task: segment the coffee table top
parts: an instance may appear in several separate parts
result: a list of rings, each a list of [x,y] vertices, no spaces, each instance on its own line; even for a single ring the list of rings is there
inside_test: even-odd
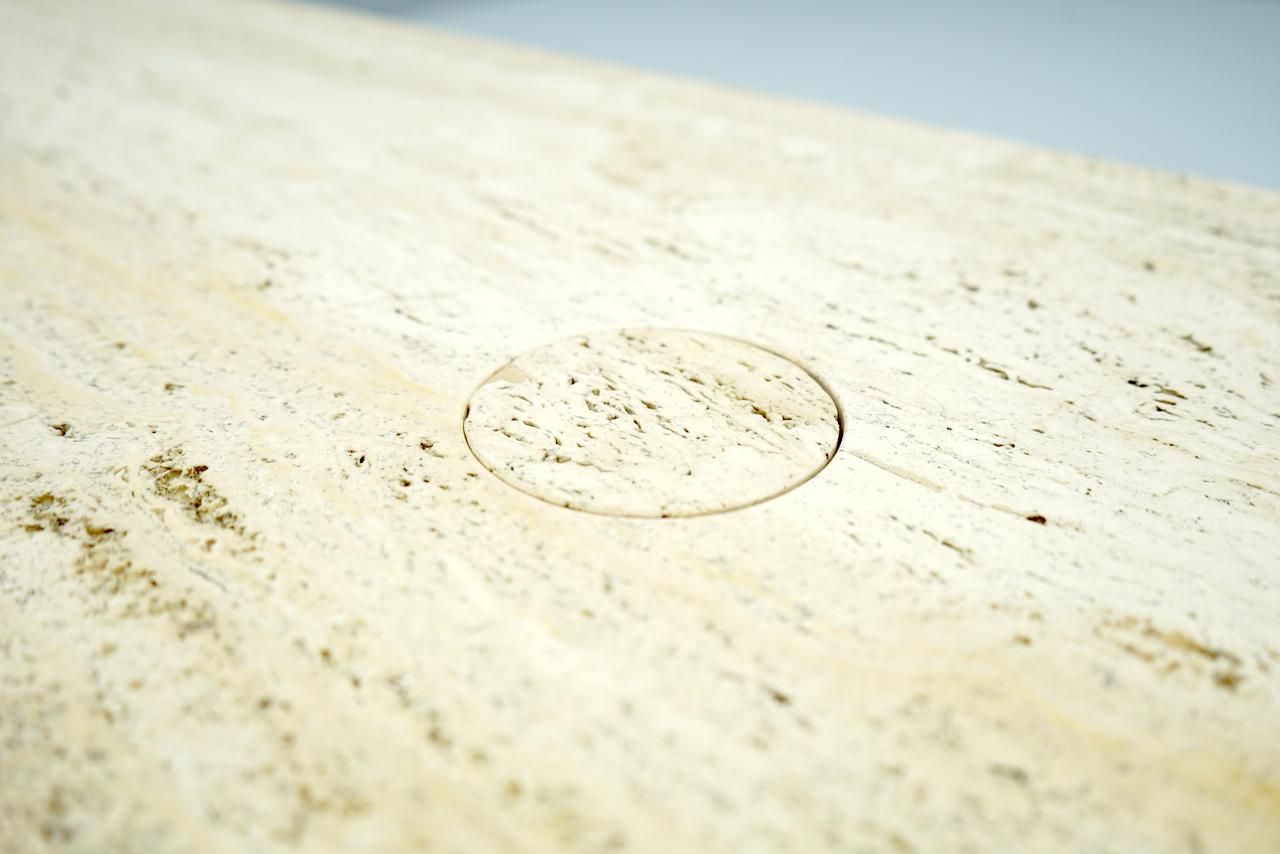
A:
[[[0,852],[71,848],[202,851],[617,850],[1276,850],[1280,832],[1280,196],[449,36],[331,11],[262,3],[178,4],[125,0],[0,6],[0,768]]]

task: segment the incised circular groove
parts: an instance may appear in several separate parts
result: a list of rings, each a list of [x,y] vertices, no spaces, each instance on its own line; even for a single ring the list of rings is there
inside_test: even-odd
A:
[[[550,503],[593,513],[647,518],[692,516],[743,508],[785,493],[817,474],[835,454],[841,436],[841,417],[835,400],[815,377],[793,361],[745,341],[708,333],[669,329],[626,329],[581,335],[556,341],[518,356],[488,377],[471,396],[464,422],[465,439],[478,461],[507,484]]]

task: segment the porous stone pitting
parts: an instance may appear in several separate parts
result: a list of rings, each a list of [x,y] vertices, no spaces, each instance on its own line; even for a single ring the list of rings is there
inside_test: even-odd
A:
[[[607,514],[646,517],[686,516],[735,509],[774,497],[809,479],[829,461],[839,443],[840,423],[836,404],[815,378],[794,362],[749,343],[721,336],[680,330],[636,329],[579,336],[561,340],[518,357],[489,378],[472,396],[465,424],[467,440],[480,462],[509,484],[544,500],[575,509]]]

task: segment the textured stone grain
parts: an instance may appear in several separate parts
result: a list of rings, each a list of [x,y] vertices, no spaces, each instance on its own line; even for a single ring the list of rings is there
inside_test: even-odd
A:
[[[286,4],[68,0],[54,4],[0,1],[0,852],[451,851],[1275,851],[1280,847],[1280,196],[706,87]],[[775,498],[734,511],[660,520],[580,512],[537,499],[484,469],[463,435],[468,399],[500,365],[591,330],[691,327],[781,352],[823,380],[845,415],[841,447],[819,475]]]

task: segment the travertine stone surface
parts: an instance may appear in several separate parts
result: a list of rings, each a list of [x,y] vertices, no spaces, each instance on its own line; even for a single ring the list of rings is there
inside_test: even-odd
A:
[[[636,329],[575,336],[524,354],[493,374],[470,399],[464,428],[469,447],[487,468],[512,485],[555,504],[591,512],[652,518],[695,515],[744,507],[779,495],[817,473],[834,454],[841,434],[838,407],[817,380],[793,362],[740,340],[682,330]]]
[[[1280,837],[1280,196],[1184,179],[290,6],[240,3],[18,2],[0,2],[0,851],[994,851],[1277,851]],[[817,476],[775,498],[732,512],[656,520],[575,511],[534,497],[486,471],[469,450],[462,426],[472,392],[510,359],[595,330],[691,327],[781,352],[825,382],[846,417],[839,451]]]

